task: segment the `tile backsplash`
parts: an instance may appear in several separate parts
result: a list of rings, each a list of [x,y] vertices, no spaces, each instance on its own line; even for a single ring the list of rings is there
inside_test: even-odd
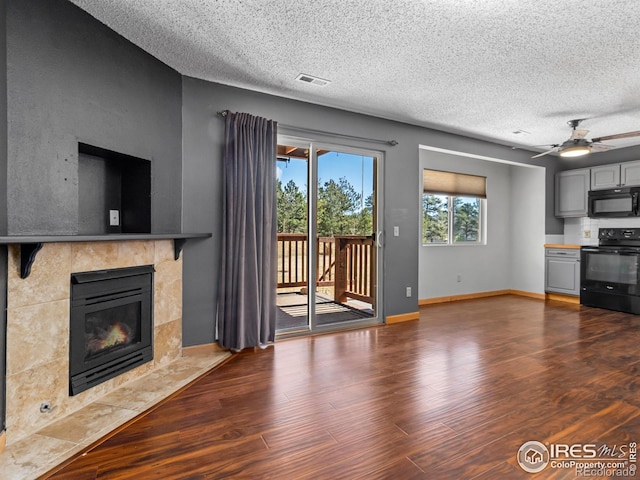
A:
[[[588,245],[598,245],[598,230],[601,228],[640,228],[640,218],[635,217],[615,218],[598,218],[580,217],[578,218],[565,218],[564,223],[564,239],[563,243],[567,244]]]

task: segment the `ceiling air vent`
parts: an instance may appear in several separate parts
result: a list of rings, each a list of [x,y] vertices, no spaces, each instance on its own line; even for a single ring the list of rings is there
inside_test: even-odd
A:
[[[296,78],[296,80],[306,83],[311,84],[318,86],[325,86],[331,83],[331,81],[305,74],[299,74]]]

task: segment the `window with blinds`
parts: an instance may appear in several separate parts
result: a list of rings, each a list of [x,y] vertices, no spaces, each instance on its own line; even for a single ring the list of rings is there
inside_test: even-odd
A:
[[[422,224],[422,243],[428,245],[471,244],[483,243],[481,222],[483,205],[486,201],[486,177],[466,174],[425,169],[423,173],[423,188],[422,203],[423,207]]]

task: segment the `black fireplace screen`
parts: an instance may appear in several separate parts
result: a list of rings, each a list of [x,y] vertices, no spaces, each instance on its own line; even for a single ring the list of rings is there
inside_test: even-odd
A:
[[[143,266],[92,272],[74,273],[71,277],[70,354],[70,395],[74,395],[147,362],[153,359],[152,337],[153,329],[152,309],[153,275],[153,266]]]

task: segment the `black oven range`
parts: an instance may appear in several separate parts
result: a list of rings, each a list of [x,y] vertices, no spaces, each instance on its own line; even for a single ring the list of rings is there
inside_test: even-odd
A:
[[[581,276],[580,303],[584,305],[631,313],[640,315],[640,228],[600,228],[598,237],[599,241],[598,246],[582,246],[581,251]]]

